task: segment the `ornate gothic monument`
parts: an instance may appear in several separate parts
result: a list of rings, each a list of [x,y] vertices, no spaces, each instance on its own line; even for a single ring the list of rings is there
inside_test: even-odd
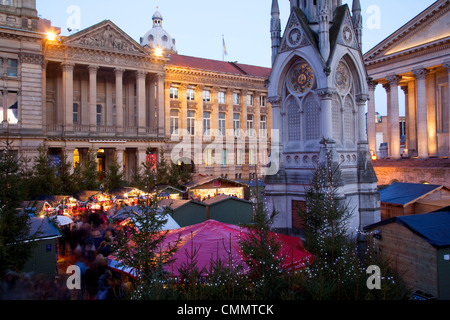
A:
[[[360,0],[353,0],[352,11],[340,0],[291,0],[290,16],[283,34],[281,28],[278,1],[273,0],[272,5],[271,33],[272,39],[272,70],[269,81],[268,92],[273,114],[273,128],[279,130],[280,141],[279,150],[279,169],[277,175],[267,176],[266,199],[270,211],[273,206],[279,213],[278,218],[273,227],[285,229],[299,228],[297,209],[304,201],[304,195],[318,162],[322,161],[324,152],[328,149],[333,155],[333,160],[340,165],[342,181],[340,195],[353,211],[349,233],[380,220],[379,196],[367,140],[365,113],[368,97],[368,77],[361,52],[362,40],[362,20]],[[275,155],[276,151],[272,151],[272,160]]]

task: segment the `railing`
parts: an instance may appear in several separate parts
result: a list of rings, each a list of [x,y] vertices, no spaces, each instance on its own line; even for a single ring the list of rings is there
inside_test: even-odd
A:
[[[97,134],[109,134],[114,135],[118,134],[133,135],[143,134],[147,135],[156,136],[158,135],[158,128],[150,128],[146,127],[144,131],[141,134],[139,128],[135,126],[126,126],[121,129],[123,130],[118,130],[118,127],[114,126],[107,126],[105,125],[97,126],[93,131],[89,125],[73,125],[70,131],[74,133]],[[67,131],[64,125],[60,124],[49,124],[45,126],[47,132],[53,134],[63,134]]]

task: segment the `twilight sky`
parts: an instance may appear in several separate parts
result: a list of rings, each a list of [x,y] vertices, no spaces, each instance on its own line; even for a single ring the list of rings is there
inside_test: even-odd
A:
[[[270,21],[271,0],[229,0],[225,1],[211,0],[132,0],[128,1],[112,0],[37,0],[37,9],[40,17],[51,20],[53,25],[61,28],[63,35],[69,35],[68,27],[81,30],[106,19],[111,21],[138,42],[140,38],[152,27],[152,16],[158,6],[163,18],[163,27],[176,41],[177,50],[179,54],[218,60],[222,60],[222,34],[224,37],[228,53],[225,57],[225,61],[237,61],[241,63],[269,67],[271,62]],[[434,0],[361,0],[364,22],[363,45],[363,54],[369,50],[436,1]],[[284,30],[289,14],[289,0],[279,0],[282,29]],[[386,114],[385,94],[377,87],[377,111]],[[351,10],[352,0],[344,0],[343,3],[347,3]]]

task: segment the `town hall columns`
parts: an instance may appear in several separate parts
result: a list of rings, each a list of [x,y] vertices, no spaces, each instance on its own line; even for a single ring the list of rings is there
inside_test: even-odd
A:
[[[378,83],[372,80],[369,86],[369,99],[367,109],[367,137],[369,145],[369,149],[372,155],[377,155],[376,130],[375,119],[376,115],[375,102],[375,90]]]
[[[400,158],[400,135],[399,112],[399,106],[398,85],[401,77],[395,75],[391,75],[386,78],[389,83],[390,87],[390,101],[389,120],[388,124],[390,127],[391,132],[389,142],[388,148],[389,152],[389,157],[394,158]]]
[[[63,108],[65,131],[73,131],[73,85],[74,79],[73,81],[74,70],[75,64],[71,63],[62,63],[63,79]]]
[[[97,131],[97,73],[99,68],[100,67],[91,65],[88,67],[89,73],[89,119],[90,131]]]
[[[417,86],[416,90],[417,94],[416,102],[417,100],[417,126],[418,148],[418,158],[428,158],[429,154],[428,149],[428,139],[427,110],[426,87],[426,78],[429,72],[427,69],[422,68],[413,70],[413,73],[416,79]]]
[[[117,68],[116,70],[115,68],[115,83],[116,89],[115,93],[116,95],[115,99],[116,109],[116,120],[117,132],[123,132],[124,121],[123,96],[123,75],[125,70]]]

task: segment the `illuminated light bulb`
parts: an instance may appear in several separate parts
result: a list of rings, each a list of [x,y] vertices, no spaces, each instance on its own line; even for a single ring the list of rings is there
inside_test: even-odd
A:
[[[53,32],[47,32],[46,37],[47,35],[47,40],[52,41],[56,41],[57,39],[57,37],[55,33]]]
[[[159,57],[163,56],[163,49],[159,47],[157,47],[156,49],[155,47],[154,54]]]

